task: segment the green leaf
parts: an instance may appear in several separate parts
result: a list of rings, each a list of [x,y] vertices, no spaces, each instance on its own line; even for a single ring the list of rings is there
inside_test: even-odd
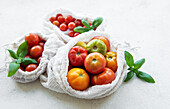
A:
[[[138,71],[136,74],[137,77],[147,82],[151,83],[155,83],[154,79],[148,74],[145,73],[141,71]]]
[[[76,27],[74,29],[75,32],[82,33],[87,32],[89,30],[86,28],[84,28],[80,26]]]
[[[28,52],[28,45],[27,41],[26,41],[22,43],[19,47],[17,51],[17,56],[20,57],[24,58],[24,56],[26,56]]]
[[[129,72],[128,73],[126,79],[123,81],[125,82],[129,81],[134,75],[134,73],[135,72],[131,71]]]
[[[9,52],[11,57],[15,58],[13,59],[18,59],[18,57],[16,53],[12,50],[8,49]]]
[[[36,64],[38,62],[34,59],[28,58],[24,58],[23,57],[22,62],[24,65],[32,64]]]
[[[81,20],[81,21],[84,26],[86,26],[87,29],[90,29],[90,26],[88,21],[84,19]]]
[[[18,58],[20,59],[17,59],[17,64],[23,63],[22,62],[22,58]]]
[[[9,68],[8,77],[10,77],[15,74],[18,69],[20,68],[20,64],[17,64],[16,62],[12,62],[9,64]]]
[[[98,27],[103,21],[103,18],[101,17],[99,17],[95,19],[92,23],[92,24],[94,27]]]
[[[134,69],[138,69],[137,70],[145,63],[145,59],[144,58],[140,60],[139,60],[134,63]]]
[[[125,59],[128,66],[131,67],[134,65],[134,60],[132,55],[127,51],[125,51]]]

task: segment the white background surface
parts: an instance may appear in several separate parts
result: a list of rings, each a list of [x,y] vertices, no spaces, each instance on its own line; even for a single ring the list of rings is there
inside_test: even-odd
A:
[[[170,109],[170,73],[169,69],[170,65],[170,0],[82,0],[84,1],[76,0],[4,0],[0,0],[0,46],[11,42],[23,34],[32,30],[42,30],[41,26],[43,16],[50,11],[60,7],[65,8],[69,8],[78,13],[81,13],[96,17],[101,15],[107,22],[106,31],[110,33],[114,38],[120,41],[126,41],[130,42],[134,46],[142,47],[136,52],[131,53],[135,55],[135,59],[146,58],[146,62],[141,70],[142,70],[151,75],[155,78],[156,82],[155,84],[150,84],[142,81],[135,77],[127,83],[123,83],[121,87],[117,91],[117,92],[108,97],[97,100],[83,100],[71,97],[67,95],[56,93],[42,87],[38,80],[35,82],[27,84],[23,84],[17,83],[9,78],[7,78],[7,72],[0,72],[0,108],[3,109]],[[2,47],[0,49],[0,65],[4,65],[4,51]]]

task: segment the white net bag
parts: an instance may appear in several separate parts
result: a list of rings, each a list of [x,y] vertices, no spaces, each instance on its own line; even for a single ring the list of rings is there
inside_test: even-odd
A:
[[[57,53],[50,61],[47,68],[47,76],[45,75],[41,75],[40,78],[41,83],[44,87],[60,93],[64,93],[78,98],[89,99],[96,99],[104,97],[109,95],[116,91],[117,89],[121,84],[124,79],[125,76],[127,71],[127,66],[125,62],[124,55],[124,51],[129,47],[125,45],[127,44],[122,44],[115,41],[114,37],[110,37],[110,35],[106,33],[100,32],[96,32],[92,31],[90,32],[84,33],[80,35],[81,36],[75,38],[69,42],[64,46],[60,48],[59,48]],[[69,61],[68,56],[69,50],[79,41],[88,42],[95,36],[103,36],[107,37],[110,40],[111,48],[110,52],[111,51],[117,52],[117,60],[118,68],[116,74],[116,79],[111,83],[104,85],[98,85],[92,86],[87,89],[83,91],[79,91],[72,89],[67,81],[67,77],[66,76],[68,72]]]
[[[54,17],[59,13],[60,13],[64,16],[62,17],[66,17],[67,15],[71,15],[73,17],[77,19],[81,19],[83,18],[87,20],[92,22],[94,19],[93,17],[89,17],[79,14],[74,13],[74,12],[69,9],[57,9],[53,11],[45,16],[43,23],[44,27],[46,30],[48,34],[53,33],[57,34],[58,37],[62,40],[67,43],[68,42],[75,37],[71,37],[65,34],[68,34],[69,31],[68,30],[64,32],[60,30],[57,26],[53,24],[49,21],[50,17]],[[103,24],[105,24],[105,18],[103,22],[99,27],[96,27],[98,28],[94,31],[104,31],[104,27],[105,27],[107,26]]]
[[[54,34],[49,36],[45,35],[40,32],[30,32],[30,33],[34,33],[41,37],[42,39],[46,40],[46,42],[44,46],[44,49],[41,60],[38,67],[33,71],[29,72],[24,71],[20,69],[18,69],[18,70],[11,78],[18,82],[25,83],[31,82],[37,79],[40,75],[41,74],[45,72],[46,72],[46,68],[49,61],[57,52],[58,48],[64,45],[64,43],[58,39],[56,37]],[[29,35],[29,33],[27,34],[26,34],[22,36],[15,41],[11,44],[8,44],[4,47],[7,49],[10,49],[16,52],[20,44],[24,42],[25,40],[25,36]],[[8,51],[6,49],[5,53],[6,53],[5,58],[5,71],[8,72],[9,68],[9,63],[13,61],[14,60],[10,55]]]

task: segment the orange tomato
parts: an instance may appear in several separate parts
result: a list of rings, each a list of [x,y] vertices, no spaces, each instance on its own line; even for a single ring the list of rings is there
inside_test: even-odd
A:
[[[80,68],[74,68],[70,70],[67,74],[67,80],[69,84],[73,89],[82,91],[83,90],[87,89],[89,85],[90,80],[89,76],[86,72],[86,71]]]
[[[106,55],[106,67],[107,67],[111,69],[115,72],[117,71],[117,66],[118,68],[117,63],[117,53],[110,51],[111,52],[107,52]]]
[[[109,68],[105,68],[105,70],[101,73],[100,74],[91,76],[91,81],[92,85],[101,85],[110,83],[114,80],[115,80],[116,77],[114,72],[110,69]]]

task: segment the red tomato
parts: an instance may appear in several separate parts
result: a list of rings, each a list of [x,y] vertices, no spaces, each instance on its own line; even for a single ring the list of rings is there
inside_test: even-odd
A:
[[[106,60],[104,56],[100,53],[96,52],[93,53],[90,53],[85,59],[84,64],[85,68],[89,73],[93,74],[97,74],[102,72],[102,70],[103,72],[106,65]]]
[[[107,51],[110,51],[110,42],[106,37],[102,36],[96,36],[94,37],[90,40],[97,39],[98,39],[104,42],[107,48]]]
[[[52,23],[56,20],[56,17],[52,17],[48,20]]]
[[[67,34],[71,37],[74,37],[74,31],[72,30]]]
[[[86,28],[86,26],[83,26],[83,28]]]
[[[32,47],[30,51],[30,55],[34,58],[37,58],[42,55],[43,49],[41,46],[37,45],[36,45]]]
[[[29,64],[25,69],[25,71],[30,72],[34,70],[38,67],[36,64]]]
[[[67,25],[64,23],[63,22],[60,26],[60,30],[62,31],[66,31],[67,29]]]
[[[103,72],[97,75],[95,75],[91,76],[91,81],[92,85],[101,85],[110,83],[115,80],[116,77],[114,72],[110,69],[109,68],[105,68]]]
[[[84,62],[85,59],[88,54],[87,55],[87,50],[79,46],[74,46],[76,47],[72,47],[70,50],[68,55],[70,63],[72,64],[70,65],[77,66],[81,66],[85,63]]]
[[[75,37],[79,35],[81,33],[75,33],[74,36]]]
[[[29,55],[27,55],[23,58],[33,58]]]
[[[25,41],[27,41],[28,45],[31,46],[37,45],[39,41],[39,36],[36,34],[31,33],[27,36],[25,36]]]
[[[70,15],[68,15],[65,19],[65,23],[68,24],[74,20],[72,16]]]
[[[75,22],[76,26],[82,26],[82,24],[81,19],[77,19],[73,22]]]
[[[37,61],[39,63],[40,63],[42,56],[38,58]]]
[[[59,21],[53,21],[53,24],[57,26],[58,28],[60,25]]]
[[[70,22],[68,25],[68,29],[73,30],[76,26],[76,24],[74,22]]]
[[[44,44],[46,43],[43,42],[39,42],[39,44],[37,45],[39,45],[43,48],[44,48]]]
[[[89,26],[93,25],[91,24],[93,23],[89,23]]]
[[[60,24],[64,22],[65,20],[66,19],[62,16],[60,16],[56,19],[58,20]]]
[[[60,13],[56,15],[56,19],[58,19],[59,16],[64,16]]]
[[[20,69],[24,71],[24,68],[20,66]]]

